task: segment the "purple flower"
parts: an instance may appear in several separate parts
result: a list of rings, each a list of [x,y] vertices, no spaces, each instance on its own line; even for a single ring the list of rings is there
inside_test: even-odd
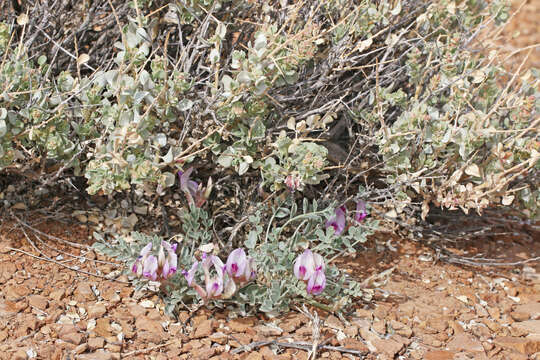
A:
[[[244,275],[245,281],[250,281],[256,279],[257,275],[256,265],[254,259],[250,257],[249,256],[247,263],[246,270],[245,268]]]
[[[149,255],[145,260],[143,264],[143,270],[142,275],[145,277],[154,281],[157,279],[158,261],[156,257],[152,255]]]
[[[194,168],[190,167],[186,172],[178,171],[178,175],[180,180],[180,188],[185,194],[190,205],[194,205],[197,207],[201,207],[206,201],[209,197],[212,189],[212,180],[213,179],[209,178],[208,183],[205,189],[203,189],[202,185],[190,179],[190,176]]]
[[[307,283],[307,288],[306,290],[308,294],[317,295],[321,294],[323,291],[326,285],[326,278],[324,273],[323,270],[317,270],[309,279]]]
[[[150,241],[146,246],[141,249],[140,255],[136,260],[132,266],[132,272],[138,275],[142,275],[142,267],[146,259],[149,255],[152,248],[152,244]]]
[[[356,211],[354,217],[354,219],[358,222],[362,222],[367,216],[366,203],[362,200],[358,200],[356,204]]]
[[[334,228],[334,233],[335,235],[339,235],[345,230],[346,222],[346,207],[343,205],[335,209],[335,216],[334,216],[328,220],[327,221],[325,225],[327,229],[330,226]]]
[[[199,263],[198,261],[195,261],[189,271],[183,270],[182,273],[185,277],[189,286],[193,286],[192,285]]]
[[[302,254],[297,257],[293,268],[295,276],[300,280],[304,281],[309,279],[315,270],[315,266],[313,253],[307,248]]]
[[[234,281],[233,281],[231,277],[227,277],[227,278],[225,281],[223,292],[223,298],[227,299],[228,298],[232,297],[236,291],[236,285]]]
[[[294,273],[297,278],[307,283],[307,294],[319,295],[324,289],[326,284],[326,280],[324,272],[325,270],[325,264],[324,259],[321,255],[314,253],[311,250],[307,249],[301,254],[297,258],[294,265]]]
[[[175,251],[176,249],[176,244],[172,245],[166,241],[162,241],[159,255],[163,256],[160,261],[160,267],[162,270],[163,278],[165,279],[170,276],[176,273],[177,269],[177,256]],[[167,253],[165,258],[164,249]]]
[[[301,180],[299,176],[295,174],[290,174],[286,177],[285,182],[285,184],[291,192],[293,192],[298,189],[298,190],[302,190],[302,185]]]
[[[206,284],[206,291],[208,299],[215,298],[219,297],[223,292],[223,274],[218,274],[218,275],[207,279]]]
[[[229,275],[234,278],[239,278],[243,275],[248,264],[247,257],[244,250],[240,248],[237,248],[230,253],[227,259],[226,266],[226,270]]]

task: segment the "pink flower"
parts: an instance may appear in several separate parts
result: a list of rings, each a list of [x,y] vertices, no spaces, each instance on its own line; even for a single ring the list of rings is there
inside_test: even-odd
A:
[[[308,294],[317,295],[321,294],[323,291],[326,285],[326,278],[324,273],[323,270],[317,270],[309,279],[307,283],[307,290],[306,290]]]
[[[206,290],[207,298],[210,299],[219,297],[223,292],[223,275],[218,274],[217,276],[213,277],[207,279],[206,284]]]
[[[307,285],[307,294],[319,295],[324,289],[326,284],[326,280],[324,272],[325,270],[325,264],[324,259],[320,254],[314,253],[307,248],[302,254],[297,257],[293,268],[295,276],[300,280],[304,281]]]
[[[302,189],[302,185],[301,180],[299,176],[295,174],[290,174],[286,177],[285,182],[285,184],[291,192]]]
[[[178,174],[180,182],[180,188],[185,194],[190,205],[194,205],[197,207],[201,207],[206,201],[210,195],[212,188],[212,180],[213,179],[209,178],[207,187],[203,189],[202,185],[190,179],[190,176],[194,168],[190,167],[189,169],[184,172],[178,170]]]
[[[237,248],[230,253],[227,259],[226,266],[226,270],[229,275],[234,278],[238,278],[245,274],[244,272],[248,263],[247,257],[244,250],[240,248]]]
[[[193,281],[198,267],[199,263],[198,261],[195,261],[189,271],[183,270],[182,273],[186,279],[189,286],[192,286]]]
[[[339,235],[345,230],[346,222],[346,207],[343,205],[335,209],[335,215],[326,222],[326,228],[330,227],[330,226],[334,228],[334,233],[335,235]]]
[[[156,257],[152,255],[149,255],[145,260],[143,264],[143,270],[142,275],[145,277],[154,281],[157,279],[158,261]]]
[[[132,272],[138,275],[142,275],[142,267],[146,259],[149,255],[152,248],[152,244],[151,242],[141,249],[140,255],[136,260],[132,266]]]
[[[315,266],[313,253],[307,248],[302,254],[297,257],[293,268],[295,276],[300,280],[304,281],[309,279],[315,270]]]
[[[362,222],[367,216],[366,203],[362,200],[358,200],[356,204],[356,211],[354,217],[354,219],[358,222]]]

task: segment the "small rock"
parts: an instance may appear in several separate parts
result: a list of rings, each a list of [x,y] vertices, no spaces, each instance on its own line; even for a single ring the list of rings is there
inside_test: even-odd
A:
[[[382,353],[387,354],[392,360],[395,356],[395,355],[399,353],[404,346],[404,344],[397,341],[393,339],[377,339],[374,341],[372,341],[372,343],[375,347],[379,353]]]
[[[386,333],[386,326],[384,320],[377,320],[379,321],[374,321],[372,325],[372,329],[381,335],[385,335]]]
[[[204,338],[210,336],[212,333],[214,328],[214,324],[213,320],[209,319],[207,319],[199,324],[195,329],[195,332],[193,338]]]
[[[425,354],[424,357],[425,360],[450,360],[454,359],[454,357],[455,353],[451,351],[437,350],[435,351],[430,351]]]
[[[349,325],[343,330],[346,335],[351,338],[355,338],[357,336],[358,332],[358,327],[355,325]]]
[[[367,345],[363,342],[359,340],[350,338],[347,338],[342,341],[342,346],[348,349],[354,350],[358,351],[369,352]]]
[[[96,326],[94,330],[97,335],[100,336],[104,337],[108,337],[112,336],[112,331],[110,323],[110,320],[106,318],[101,318],[96,320]]]
[[[253,328],[257,334],[259,334],[265,337],[276,336],[281,336],[283,332],[281,329],[275,326],[262,325],[258,325]]]
[[[74,354],[81,354],[85,352],[88,348],[88,345],[85,343],[78,345],[73,351]]]
[[[31,291],[27,286],[23,285],[9,285],[3,289],[4,297],[8,300],[13,301],[17,301],[22,298],[29,295]]]
[[[526,333],[527,334],[536,334],[540,335],[540,320],[530,320],[526,321],[518,322],[512,324],[512,328],[514,328],[522,331]]]
[[[540,342],[528,341],[527,339],[514,337],[505,336],[503,337],[499,337],[495,338],[494,343],[499,346],[504,348],[509,349],[515,350],[523,354],[530,354],[535,353],[538,346]]]
[[[479,352],[484,351],[482,344],[472,336],[466,333],[459,333],[451,339],[451,340],[447,345],[448,350],[462,351]]]
[[[97,303],[88,307],[88,317],[92,319],[93,318],[99,318],[103,316],[106,312],[107,310],[104,304],[102,303]]]
[[[215,332],[209,336],[209,339],[213,342],[223,345],[227,343],[228,339],[228,336],[222,332]]]
[[[232,320],[227,324],[229,328],[230,328],[232,332],[244,332],[249,328],[253,326],[254,324],[252,319],[244,318],[246,319],[236,319]]]
[[[37,308],[41,310],[45,310],[47,308],[48,304],[48,300],[44,296],[38,295],[31,295],[28,297],[29,305]]]
[[[102,349],[104,346],[104,342],[105,344],[104,338],[100,337],[96,337],[94,338],[90,338],[87,343],[90,350]]]
[[[333,315],[330,315],[325,321],[324,325],[334,329],[344,330],[344,327],[342,323],[338,318]]]
[[[81,282],[77,287],[74,292],[74,296],[76,301],[81,302],[83,302],[93,300],[95,300],[95,296],[90,286],[87,282]]]
[[[24,349],[20,349],[13,353],[13,354],[11,358],[13,360],[26,360],[28,357],[26,351],[22,350]]]
[[[61,335],[61,339],[67,342],[72,344],[77,345],[81,344],[84,338],[83,334],[73,331],[74,332],[69,332]]]
[[[113,355],[109,352],[101,349],[93,353],[83,354],[77,356],[76,359],[79,360],[113,360]]]
[[[520,313],[527,314],[531,320],[536,320],[540,319],[540,302],[536,302],[532,303],[529,303],[516,306],[515,311]]]
[[[52,300],[59,301],[65,296],[65,290],[62,288],[55,290],[50,293],[49,296]]]
[[[511,316],[513,320],[520,322],[521,321],[525,321],[529,319],[530,317],[531,316],[527,313],[518,311],[514,311],[510,313],[510,317]]]

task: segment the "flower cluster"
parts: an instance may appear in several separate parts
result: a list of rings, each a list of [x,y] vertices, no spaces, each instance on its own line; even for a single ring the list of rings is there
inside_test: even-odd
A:
[[[212,180],[213,179],[209,178],[206,188],[203,188],[202,184],[199,184],[195,181],[190,179],[190,176],[194,168],[190,167],[189,169],[184,172],[178,170],[178,174],[180,182],[180,188],[185,194],[190,205],[194,205],[200,208],[206,201],[209,197],[212,189]]]
[[[243,249],[238,248],[230,253],[225,264],[224,264],[220,258],[214,255],[203,254],[201,262],[195,261],[190,270],[183,270],[182,273],[185,277],[189,286],[193,287],[206,304],[207,300],[220,298],[225,299],[232,297],[237,290],[256,278],[256,268],[253,258],[247,256]],[[200,264],[203,270],[205,281],[205,290],[195,281],[195,276]]]
[[[157,257],[151,254],[153,244],[149,243],[141,250],[140,255],[136,260],[132,266],[132,272],[140,276],[143,276],[154,281],[158,281],[165,280],[177,272],[177,259],[176,250],[177,244],[171,244],[165,241],[161,241],[161,245],[159,249]]]
[[[321,255],[314,253],[307,248],[303,253],[296,258],[294,265],[294,275],[300,280],[304,281],[307,285],[306,290],[308,294],[318,295],[322,293],[326,285],[325,268],[324,258]]]
[[[346,209],[345,205],[341,205],[341,206],[335,209],[335,215],[326,221],[326,225],[325,223],[326,228],[333,227],[335,235],[340,235],[345,230],[346,226]],[[356,203],[356,210],[354,216],[355,221],[362,222],[368,215],[366,207],[366,203],[362,200],[358,200]]]

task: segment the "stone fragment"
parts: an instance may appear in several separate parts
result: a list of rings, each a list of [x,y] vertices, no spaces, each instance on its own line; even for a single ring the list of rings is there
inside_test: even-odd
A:
[[[196,326],[195,331],[193,338],[203,338],[207,337],[211,335],[214,329],[214,324],[213,320],[209,319],[202,321],[201,323]]]
[[[253,320],[247,318],[245,319],[236,319],[232,320],[227,324],[229,328],[230,328],[232,332],[244,332],[249,328],[254,325]]]
[[[447,345],[447,349],[457,351],[462,351],[479,352],[484,351],[482,344],[478,340],[472,336],[466,333],[459,333],[451,339],[451,341]]]
[[[107,310],[104,304],[102,303],[97,303],[88,307],[88,318],[93,319],[102,317],[106,312]]]
[[[73,351],[74,354],[81,354],[85,352],[88,348],[88,345],[85,343],[78,345]]]
[[[77,287],[74,292],[74,296],[75,300],[79,302],[83,302],[93,300],[95,300],[95,296],[90,286],[87,282],[81,282]]]
[[[507,349],[511,349],[520,352],[520,353],[529,355],[540,351],[540,340],[536,340],[532,339],[505,336],[503,337],[499,337],[495,338],[494,343],[499,346]]]
[[[95,338],[90,338],[87,343],[90,350],[94,350],[101,349],[103,348],[105,343],[104,338],[100,337],[93,337]]]
[[[513,324],[512,325],[513,328],[526,332],[526,334],[536,334],[540,335],[540,320],[526,320],[528,321],[517,322]]]
[[[399,353],[404,346],[404,344],[397,341],[391,338],[389,339],[375,339],[372,343],[375,347],[379,353],[383,353],[387,355],[392,359],[394,359],[395,355]]]
[[[9,285],[4,288],[3,289],[3,294],[6,300],[15,301],[17,301],[31,293],[31,291],[27,286],[23,285]]]
[[[38,295],[30,295],[28,298],[29,305],[39,309],[41,310],[45,310],[47,308],[48,304],[48,300],[44,296]]]
[[[101,349],[97,351],[92,353],[78,355],[76,358],[78,360],[113,360],[113,355],[109,352]]]
[[[369,352],[367,345],[363,342],[359,340],[350,338],[347,338],[342,341],[342,346],[348,349],[350,349],[358,351]]]
[[[536,320],[540,319],[540,302],[535,302],[531,303],[523,304],[516,306],[515,311],[516,312],[520,313],[527,314],[530,319],[532,320]]]
[[[104,338],[109,337],[113,335],[112,333],[112,329],[110,324],[110,320],[107,318],[100,318],[96,320],[96,326],[94,330],[97,335],[99,336],[106,337]]]
[[[59,301],[65,296],[65,290],[62,288],[52,291],[49,295],[49,298],[58,302]]]
[[[77,345],[81,344],[84,338],[84,335],[80,333],[75,331],[70,331],[72,332],[68,332],[61,334],[60,338],[65,341],[72,344]]]
[[[434,351],[430,351],[426,353],[425,352],[424,359],[427,360],[450,360],[454,359],[455,352],[451,351],[440,350],[436,350]]]
[[[254,332],[258,334],[265,337],[276,336],[281,336],[283,332],[281,329],[275,326],[262,325],[258,325],[253,328]]]
[[[28,356],[25,350],[21,349],[15,351],[12,356],[11,359],[14,360],[25,360],[29,357]]]

